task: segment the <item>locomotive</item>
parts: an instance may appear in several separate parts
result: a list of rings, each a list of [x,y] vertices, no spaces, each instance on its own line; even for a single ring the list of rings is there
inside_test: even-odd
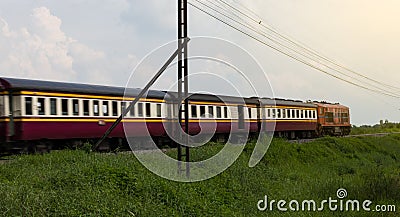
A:
[[[43,148],[50,149],[66,144],[77,145],[100,138],[125,109],[130,101],[139,93],[141,89],[129,89],[118,87],[24,79],[1,77],[0,82],[0,151]],[[317,102],[253,97],[243,98],[228,96],[219,96],[204,94],[192,94],[189,98],[189,133],[194,135],[201,130],[207,131],[207,123],[215,124],[214,137],[220,140],[226,140],[227,135],[233,131],[239,133],[247,131],[251,134],[257,134],[260,130],[263,123],[274,123],[274,135],[290,139],[303,138],[312,138],[326,135],[339,136],[348,135],[351,129],[349,111],[348,107],[335,103]],[[130,128],[129,135],[125,134],[123,125],[119,124],[107,139],[107,144],[114,145],[122,144],[125,140],[126,136],[139,138],[148,132],[159,144],[169,140],[165,127],[173,112],[172,106],[175,93],[155,90],[150,90],[145,98],[141,99],[128,113],[122,122]]]

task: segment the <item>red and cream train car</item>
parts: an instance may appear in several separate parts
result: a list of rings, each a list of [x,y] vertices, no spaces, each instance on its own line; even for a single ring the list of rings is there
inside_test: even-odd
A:
[[[40,146],[51,147],[51,145],[78,144],[100,138],[103,134],[120,115],[130,101],[139,93],[140,89],[128,89],[117,87],[11,78],[0,78],[0,150],[18,149],[28,147],[34,148]],[[204,94],[194,94],[189,97],[189,133],[194,136],[201,132],[205,134],[213,134],[215,138],[227,141],[229,134],[233,134],[233,139],[247,139],[246,134],[255,135],[261,130],[274,131],[275,135],[288,138],[309,138],[321,135],[344,135],[350,132],[349,108],[337,104],[315,103],[281,99],[257,98],[246,98],[227,96],[219,96]],[[146,97],[140,100],[128,113],[108,138],[109,144],[121,144],[126,137],[135,137],[139,142],[141,137],[150,135],[157,142],[171,141],[168,135],[168,127],[178,128],[172,124],[176,113],[176,93],[151,90]]]

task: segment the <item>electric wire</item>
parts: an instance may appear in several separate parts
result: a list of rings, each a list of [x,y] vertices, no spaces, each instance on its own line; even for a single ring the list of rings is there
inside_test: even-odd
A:
[[[271,27],[264,25],[265,22],[254,12],[252,10],[236,1],[234,1],[235,3],[239,5],[243,8],[248,11],[251,11],[258,19],[252,17],[241,10],[236,8],[224,0],[217,0],[225,5],[241,14],[249,19],[254,22],[277,35],[287,41],[294,44],[300,48],[303,49],[311,54],[316,56],[334,65],[354,74],[377,84],[384,86],[393,90],[400,90],[400,87],[398,87],[378,81],[374,79],[372,79],[358,72],[338,63],[335,61],[326,57],[325,56],[320,54],[316,51],[301,43],[293,39],[292,39],[288,36],[278,32],[278,31]]]
[[[239,28],[216,16],[204,9],[197,5],[193,2],[188,2],[191,6],[208,15],[228,26],[257,41],[276,51],[285,55],[310,67],[322,72],[326,74],[342,81],[358,87],[369,91],[388,96],[396,98],[400,98],[400,96],[390,93],[385,92],[370,88],[342,78],[329,72],[328,71],[321,68],[298,57],[297,57],[289,52],[283,50],[264,41]],[[194,1],[196,1],[203,5],[207,7],[207,5],[197,0]],[[216,12],[226,17],[227,16],[217,11]],[[247,26],[243,24],[242,24],[241,25],[245,27]],[[208,6],[208,8],[213,10],[212,8]],[[230,19],[229,17],[226,18]],[[268,36],[263,35],[266,37]],[[271,38],[268,39],[271,40]],[[287,46],[286,49],[288,49]],[[316,62],[315,59],[314,62]]]
[[[368,87],[363,88],[368,90],[377,92],[391,97],[400,98],[400,96],[395,93],[386,90],[358,79],[350,76],[319,61],[311,58],[302,53],[300,53],[292,48],[277,41],[253,28],[238,21],[226,15],[206,4],[197,0],[194,0],[204,6],[208,8],[237,23],[240,25],[245,27],[267,38],[271,41],[287,49],[308,59],[325,67],[335,71],[340,74],[365,84],[366,85],[373,86],[376,90]],[[281,50],[277,47],[269,46],[275,50],[288,56],[294,59],[314,68],[322,69],[316,66],[312,63],[310,63],[305,60],[301,59],[298,57],[294,58],[294,55]],[[350,83],[359,87],[362,87],[362,85],[357,84],[354,82],[349,81],[326,71],[324,69],[323,71],[329,75],[341,80]],[[211,16],[217,19],[225,24],[229,24],[227,22],[214,16]],[[233,25],[228,25],[236,30],[240,30],[240,32],[245,33],[244,31],[234,27]],[[246,33],[247,36],[251,36],[255,40],[255,36]],[[258,39],[256,40],[260,42],[262,40]],[[201,10],[202,12],[206,12],[205,10]],[[208,15],[212,15],[211,13],[207,13]],[[266,44],[264,40],[262,44]],[[188,2],[193,6],[193,3]],[[200,9],[199,6],[195,8]]]

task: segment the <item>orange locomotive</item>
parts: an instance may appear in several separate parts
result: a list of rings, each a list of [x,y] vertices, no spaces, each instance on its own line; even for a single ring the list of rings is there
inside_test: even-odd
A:
[[[341,105],[337,103],[334,104],[325,102],[314,102],[314,104],[318,106],[318,115],[317,132],[318,136],[330,135],[333,136],[339,136],[348,135],[351,130],[350,118],[349,113],[349,108],[345,106]]]

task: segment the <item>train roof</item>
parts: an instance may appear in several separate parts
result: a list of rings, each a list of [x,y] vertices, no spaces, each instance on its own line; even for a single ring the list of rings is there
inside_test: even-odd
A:
[[[305,102],[298,100],[294,100],[275,98],[260,98],[260,100],[261,104],[266,105],[286,106],[305,107],[315,108],[318,106],[310,102]]]
[[[220,103],[221,102],[231,103],[244,104],[242,103],[251,104],[257,104],[258,102],[258,100],[257,99],[249,98],[244,98],[235,96],[215,95],[206,94],[200,93],[193,93],[195,94],[190,94],[189,99],[189,100],[193,101],[212,102],[216,102]],[[167,93],[174,97],[172,98],[177,98],[177,93],[175,92],[169,92]]]
[[[125,90],[128,96],[134,96],[139,94],[141,89],[137,88],[130,88],[126,89],[123,87],[118,87],[97,85],[62,82],[48,81],[26,79],[14,78],[8,78],[0,77],[0,88],[7,91],[11,90],[18,91],[48,91],[64,93],[70,93],[91,94],[96,95],[119,96],[124,96]],[[163,99],[166,95],[164,92],[155,90],[150,90],[147,96],[149,98],[159,98]]]
[[[343,109],[348,109],[348,107],[340,104],[339,103],[335,103],[323,102],[314,101],[314,104],[320,107],[338,108]]]

